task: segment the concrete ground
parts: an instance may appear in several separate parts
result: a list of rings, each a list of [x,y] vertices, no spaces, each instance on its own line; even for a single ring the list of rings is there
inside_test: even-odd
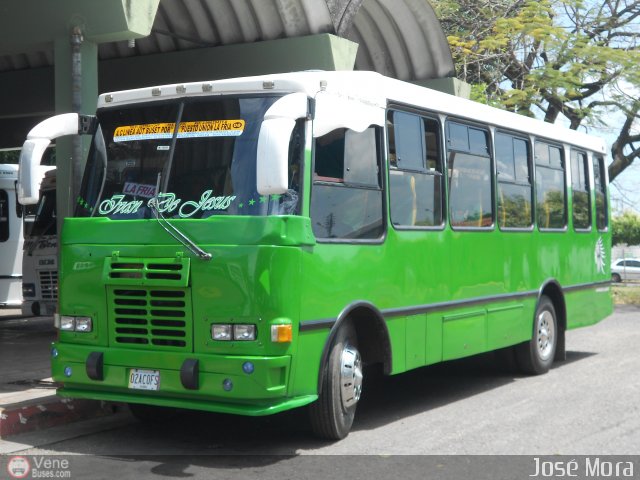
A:
[[[50,345],[56,334],[52,317],[23,317],[19,309],[1,308],[0,313],[0,439],[44,428],[70,423],[74,421],[112,413],[113,407],[102,402],[62,399],[55,395],[56,384],[50,378]]]

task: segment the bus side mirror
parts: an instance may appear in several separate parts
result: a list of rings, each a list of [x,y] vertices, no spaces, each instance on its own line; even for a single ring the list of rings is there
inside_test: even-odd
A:
[[[290,139],[297,119],[307,117],[308,100],[305,93],[294,93],[285,96],[276,101],[266,112],[260,130],[258,141],[256,161],[257,161],[256,170],[257,190],[260,195],[285,194],[288,189],[288,160]]]
[[[39,167],[44,153],[52,140],[62,136],[83,133],[89,133],[90,127],[94,123],[91,117],[74,113],[67,113],[48,118],[34,127],[29,133],[21,151],[19,162],[17,193],[19,202],[24,205],[37,204],[39,197],[39,189],[42,173]]]
[[[18,176],[17,189],[18,202],[23,205],[32,205],[37,203],[39,199],[39,187],[41,179],[41,173],[39,167],[43,153],[50,144],[50,140],[46,139],[35,139],[25,141],[20,155]]]

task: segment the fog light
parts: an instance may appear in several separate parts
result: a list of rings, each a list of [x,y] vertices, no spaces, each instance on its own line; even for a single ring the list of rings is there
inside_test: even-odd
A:
[[[68,366],[64,368],[64,375],[67,377],[71,377],[72,373],[72,368]]]
[[[271,325],[271,341],[275,343],[290,343],[292,340],[292,324],[279,324],[277,325]]]
[[[225,341],[230,341],[232,338],[232,330],[231,325],[219,324],[213,324],[211,330],[212,340]]]
[[[233,332],[234,340],[245,341],[250,341],[255,340],[256,336],[255,337],[256,331],[255,325],[233,325]]]
[[[251,374],[254,372],[255,368],[253,363],[248,361],[242,365],[243,372],[247,374]]]
[[[69,316],[60,316],[60,330],[67,331],[71,331],[75,330],[75,317]]]
[[[53,347],[51,350],[51,355],[53,358],[57,358],[59,354],[57,348]]]
[[[224,379],[223,384],[223,389],[226,391],[231,391],[233,387],[233,383],[230,379],[226,378],[228,379]]]
[[[92,330],[92,319],[89,317],[76,317],[76,323],[75,330],[78,332],[86,333],[87,332],[91,332]]]

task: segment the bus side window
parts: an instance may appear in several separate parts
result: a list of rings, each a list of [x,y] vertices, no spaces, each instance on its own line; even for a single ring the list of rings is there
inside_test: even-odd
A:
[[[311,200],[311,217],[313,231],[317,238],[326,239],[380,239],[384,230],[382,192],[380,177],[380,136],[379,129],[371,127],[360,133],[344,129],[337,129],[316,139],[314,147],[314,177]]]
[[[337,129],[323,136],[316,139],[315,146],[315,159],[314,180],[343,183],[344,181],[344,142],[346,129]]]
[[[451,225],[455,227],[474,228],[487,228],[493,226],[492,175],[492,167],[488,144],[488,132],[484,130],[449,121],[447,125],[448,138],[449,178],[449,197],[450,219]],[[462,133],[466,129],[466,143]]]
[[[436,227],[442,225],[442,186],[441,151],[439,143],[439,124],[436,120],[400,111],[389,111],[387,117],[387,125],[389,152],[390,207],[392,224],[399,227]]]
[[[8,195],[5,190],[0,190],[0,242],[4,242],[8,240],[9,236],[9,210]]]
[[[536,171],[536,212],[538,227],[542,229],[563,229],[566,225],[565,176],[564,163],[561,148],[543,142],[537,141],[535,145]]]
[[[495,153],[498,170],[498,221],[501,228],[530,228],[533,222],[532,209],[532,189],[531,182],[529,141],[503,133],[495,133]]]
[[[606,231],[608,224],[608,211],[604,167],[605,169],[604,159],[599,156],[593,156],[593,163],[594,178],[595,190],[596,224],[598,231]]]
[[[575,230],[591,230],[591,211],[590,194],[588,170],[588,162],[586,153],[573,150],[571,152],[571,173],[572,195],[573,225]]]

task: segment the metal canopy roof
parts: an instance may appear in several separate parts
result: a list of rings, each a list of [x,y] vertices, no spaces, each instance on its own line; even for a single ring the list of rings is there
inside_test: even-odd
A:
[[[103,60],[169,52],[310,35],[322,33],[331,33],[351,40],[359,44],[355,69],[372,70],[401,80],[414,81],[453,76],[454,68],[450,50],[440,24],[427,0],[161,0],[150,36],[135,40],[135,46],[123,41],[99,44],[99,58]],[[0,72],[53,65],[53,52],[51,46],[20,54],[2,55],[0,45]]]

